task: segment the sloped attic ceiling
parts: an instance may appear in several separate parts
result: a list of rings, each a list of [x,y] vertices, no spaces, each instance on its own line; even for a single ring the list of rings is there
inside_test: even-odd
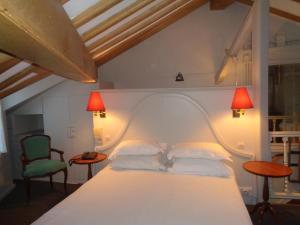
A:
[[[55,1],[60,1],[87,49],[89,53],[97,65],[100,66],[128,49],[132,47],[186,15],[201,6],[208,2],[208,0],[52,0]],[[0,53],[0,98],[3,98],[52,74],[48,70],[13,57],[4,53]],[[291,0],[285,0],[284,9],[280,0],[271,0],[271,6],[270,11],[275,14],[300,23],[300,7],[295,7],[295,5],[300,6],[299,2]],[[234,0],[210,0],[210,5],[212,10],[224,9],[231,4],[236,4]],[[237,2],[250,5],[254,2],[250,0],[236,0]],[[292,5],[287,8],[286,5]]]

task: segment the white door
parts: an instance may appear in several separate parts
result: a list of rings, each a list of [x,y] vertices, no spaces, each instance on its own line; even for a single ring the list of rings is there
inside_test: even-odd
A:
[[[68,101],[67,97],[45,97],[43,100],[44,124],[44,132],[51,137],[51,147],[64,151],[64,158],[66,162],[73,156],[73,151],[72,144],[70,136],[70,127],[68,105]],[[53,177],[55,181],[63,182],[63,173],[59,173]],[[55,153],[52,153],[53,158],[59,159],[59,155]],[[73,174],[69,173],[69,179],[72,180],[72,175]]]

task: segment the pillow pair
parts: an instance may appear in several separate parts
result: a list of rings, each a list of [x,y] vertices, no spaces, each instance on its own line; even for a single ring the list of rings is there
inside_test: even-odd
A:
[[[226,177],[230,176],[232,172],[230,168],[225,164],[225,161],[232,161],[231,156],[221,145],[215,143],[203,142],[189,142],[185,143],[181,143],[174,145],[166,157],[173,162],[172,166],[168,170],[169,172],[176,173],[193,174],[205,176],[209,176]]]
[[[157,143],[153,141],[135,140],[128,140],[120,143],[115,149],[109,157],[111,164],[112,168],[117,169],[131,169],[154,170],[166,170],[166,166],[162,162],[162,156],[167,144]]]
[[[176,173],[193,174],[205,176],[210,176],[227,177],[231,175],[231,169],[223,162],[227,161],[231,161],[231,155],[220,145],[215,143],[201,142],[193,142],[181,143],[174,145],[170,151],[166,154],[166,144],[163,144],[149,141],[139,140],[128,140],[120,143],[115,149],[109,158],[112,162],[111,163],[112,168],[117,169],[131,169],[154,170],[167,170],[167,163],[163,163],[163,159],[165,155],[172,162],[172,166],[168,170],[169,172]]]

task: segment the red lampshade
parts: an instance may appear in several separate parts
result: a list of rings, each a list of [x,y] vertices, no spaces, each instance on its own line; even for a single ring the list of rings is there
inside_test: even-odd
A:
[[[252,102],[250,98],[246,87],[238,87],[240,88],[236,88],[234,96],[231,107],[231,109],[244,109],[253,108],[253,106]]]
[[[104,103],[99,92],[97,91],[92,91],[90,94],[89,100],[88,103],[86,110],[89,111],[96,111],[94,112],[98,111],[102,112],[106,110],[105,109]]]

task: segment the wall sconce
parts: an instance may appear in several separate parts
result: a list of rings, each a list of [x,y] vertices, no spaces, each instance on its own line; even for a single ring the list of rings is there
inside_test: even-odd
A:
[[[184,78],[182,73],[180,71],[176,77],[175,81],[178,82],[184,81]]]
[[[94,115],[98,115],[98,113],[101,118],[105,118],[106,116],[104,103],[99,92],[97,91],[92,91],[90,94],[87,107],[86,110],[89,111],[93,111],[94,113]]]
[[[239,118],[240,116],[245,114],[245,109],[253,108],[253,106],[252,102],[250,98],[246,87],[237,87],[235,91],[232,103],[231,108],[233,112],[233,117],[235,118]]]
[[[92,111],[94,116],[93,117],[93,131],[95,143],[96,147],[97,145],[101,145],[104,143],[103,134],[103,122],[105,121],[101,121],[101,118],[105,118],[106,116],[104,103],[99,92],[97,91],[92,91],[90,94],[87,107],[86,110],[88,111]]]

